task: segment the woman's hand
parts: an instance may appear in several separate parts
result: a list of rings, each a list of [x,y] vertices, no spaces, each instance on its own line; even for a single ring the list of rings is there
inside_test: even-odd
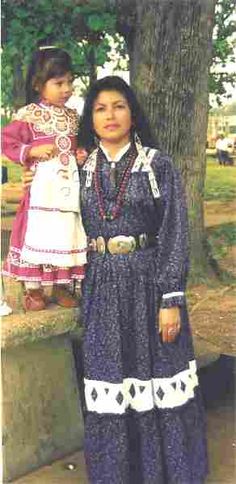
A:
[[[181,325],[180,312],[179,307],[175,306],[176,307],[168,308],[161,308],[159,311],[159,332],[162,333],[162,341],[168,343],[169,343],[173,342],[176,338],[180,331]]]
[[[22,177],[21,178],[23,186],[23,190],[25,191],[31,186],[35,173],[30,170],[26,168],[25,168],[22,173]]]
[[[29,151],[28,154],[28,158],[33,158],[42,161],[48,160],[56,155],[58,151],[55,145],[53,144],[44,144],[46,145],[41,145],[32,147]]]
[[[82,148],[78,148],[76,151],[76,158],[78,166],[83,166],[84,163],[88,156],[88,152],[84,149]]]

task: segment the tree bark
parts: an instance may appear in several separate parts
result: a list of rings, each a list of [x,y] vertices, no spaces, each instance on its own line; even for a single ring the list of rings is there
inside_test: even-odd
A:
[[[205,155],[208,109],[208,77],[211,58],[212,36],[216,0],[136,0],[134,17],[134,3],[130,12],[127,9],[129,2],[119,0],[117,4],[120,24],[120,30],[126,37],[130,58],[131,82],[151,124],[158,145],[173,157],[174,163],[181,169],[187,195],[190,223],[192,276],[198,278],[206,273],[207,261],[205,246],[203,205],[205,170]]]
[[[17,110],[25,104],[25,99],[26,95],[25,90],[25,81],[23,75],[22,68],[22,64],[17,60],[14,65],[14,75],[13,88],[14,108]]]
[[[91,47],[88,58],[89,70],[89,84],[92,85],[97,79],[97,70],[95,58],[95,52],[94,50],[95,48],[93,44],[91,44]]]

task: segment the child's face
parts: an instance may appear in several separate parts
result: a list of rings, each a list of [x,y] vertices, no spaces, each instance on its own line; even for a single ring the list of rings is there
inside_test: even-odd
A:
[[[71,95],[73,90],[73,78],[70,72],[60,77],[50,78],[44,85],[40,91],[41,98],[51,104],[59,107],[63,106],[67,102]]]

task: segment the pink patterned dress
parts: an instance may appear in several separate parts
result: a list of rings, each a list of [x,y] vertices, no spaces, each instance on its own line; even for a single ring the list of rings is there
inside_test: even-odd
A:
[[[81,280],[84,276],[84,267],[86,263],[87,239],[82,223],[80,209],[80,185],[79,174],[75,156],[76,142],[76,137],[78,129],[78,117],[76,111],[66,107],[58,107],[41,103],[37,104],[32,103],[20,109],[15,116],[13,121],[3,129],[3,152],[10,160],[28,167],[36,173],[30,188],[26,193],[21,202],[13,225],[9,252],[3,268],[3,274],[14,277],[20,281],[39,282],[43,285],[50,285],[56,283],[68,284],[73,280]],[[55,144],[58,154],[48,161],[33,160],[29,161],[27,157],[29,151],[32,147],[45,144]]]

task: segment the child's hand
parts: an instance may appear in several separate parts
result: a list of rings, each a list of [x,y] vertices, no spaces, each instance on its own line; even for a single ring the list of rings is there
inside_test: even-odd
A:
[[[35,158],[41,161],[49,160],[49,159],[54,157],[55,156],[56,156],[58,150],[54,144],[46,144],[44,145],[36,146],[31,148],[28,154],[28,157],[31,158]]]
[[[76,151],[76,158],[78,166],[83,166],[83,165],[85,161],[88,156],[88,152],[84,149],[82,148],[78,148]]]

